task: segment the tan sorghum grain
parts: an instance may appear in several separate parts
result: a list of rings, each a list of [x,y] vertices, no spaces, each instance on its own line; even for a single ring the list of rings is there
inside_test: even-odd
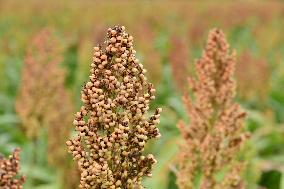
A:
[[[8,159],[4,159],[6,158],[0,156],[0,188],[3,189],[22,189],[23,187],[23,183],[25,182],[25,178],[24,176],[18,177],[18,172],[20,167],[19,160],[20,162],[19,152],[20,150],[19,149],[15,149],[12,155],[10,155]]]
[[[147,116],[150,101],[155,98],[154,94],[155,90],[152,84],[148,83],[145,75],[146,71],[135,56],[136,51],[133,48],[133,37],[126,33],[124,27],[115,26],[114,28],[108,30],[105,46],[94,47],[94,56],[90,71],[89,81],[83,86],[81,99],[84,103],[79,112],[76,113],[74,121],[75,129],[78,133],[74,138],[66,142],[69,151],[77,162],[81,173],[81,177],[80,188],[87,188],[98,189],[103,188],[110,189],[143,188],[141,181],[143,176],[151,176],[152,165],[156,163],[153,154],[143,155],[144,148],[146,143],[149,139],[161,137],[157,126],[161,111],[159,107],[151,117]]]

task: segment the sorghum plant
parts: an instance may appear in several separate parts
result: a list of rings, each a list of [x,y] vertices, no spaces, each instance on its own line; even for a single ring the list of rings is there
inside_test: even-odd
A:
[[[143,188],[141,181],[143,176],[151,176],[152,165],[156,163],[153,154],[143,155],[144,148],[146,143],[149,139],[161,137],[157,126],[161,111],[159,107],[151,117],[147,116],[150,101],[155,98],[154,94],[155,90],[152,84],[148,83],[145,75],[146,71],[135,56],[136,51],[133,48],[133,37],[125,32],[125,27],[116,26],[107,30],[106,48],[100,45],[94,48],[94,55],[90,70],[89,81],[83,86],[81,100],[84,103],[79,112],[76,112],[74,121],[75,129],[78,133],[74,138],[66,142],[69,151],[77,162],[81,173],[81,177],[80,188],[87,188],[98,189],[102,188],[115,189]]]
[[[195,66],[197,74],[197,78],[191,77],[189,80],[190,87],[193,92],[192,97],[184,96],[184,102],[187,108],[190,119],[190,124],[187,128],[184,123],[180,122],[178,126],[184,140],[180,147],[179,160],[178,184],[181,189],[190,189],[194,188],[207,189],[240,189],[246,187],[241,178],[241,172],[244,165],[242,161],[238,160],[237,155],[247,135],[243,130],[243,123],[246,113],[241,110],[239,105],[234,102],[235,90],[235,84],[233,77],[235,62],[235,54],[230,52],[228,44],[222,31],[218,29],[213,29],[209,35],[207,43],[201,59],[197,61]],[[223,175],[222,179],[218,178]]]
[[[47,133],[47,143],[48,159],[49,165],[58,168],[56,169],[64,172],[63,176],[70,172],[69,167],[72,162],[70,161],[66,161],[68,154],[65,149],[65,142],[69,135],[71,129],[70,125],[72,118],[73,106],[67,92],[64,87],[65,74],[64,70],[60,67],[63,49],[59,46],[59,41],[52,35],[52,31],[48,29],[44,29],[35,36],[27,50],[27,55],[26,55],[22,71],[22,79],[20,88],[16,102],[16,111],[21,121],[21,125],[24,131],[29,138],[32,139],[35,145],[42,135],[39,133]],[[37,158],[37,154],[34,155],[35,162]],[[73,187],[65,185],[68,189]],[[63,170],[68,168],[68,171]]]
[[[186,84],[185,79],[186,81],[188,70],[187,64],[189,57],[189,48],[185,40],[180,37],[176,36],[173,36],[170,41],[171,43],[171,47],[169,55],[169,60],[171,65],[172,71],[172,75],[174,80],[175,86],[179,91],[179,92],[184,93]]]
[[[59,47],[59,43],[52,35],[50,30],[44,29],[35,36],[27,51],[27,54],[24,63],[22,73],[22,79],[18,97],[16,103],[16,110],[22,122],[21,126],[23,127],[27,136],[32,139],[37,139],[42,128],[47,129],[48,137],[48,148],[51,153],[47,153],[51,156],[49,159],[51,164],[59,165],[66,159],[61,157],[64,156],[66,150],[60,149],[60,142],[64,144],[66,139],[69,135],[69,130],[68,124],[72,110],[72,106],[64,87],[65,72],[60,67],[62,50]]]
[[[162,57],[160,53],[155,46],[155,41],[156,37],[155,32],[153,26],[151,26],[151,20],[149,19],[145,19],[147,20],[142,20],[141,19],[140,24],[135,25],[134,29],[135,35],[136,33],[135,38],[138,43],[137,44],[137,48],[139,48],[139,51],[142,56],[143,64],[145,69],[151,69],[152,71],[148,74],[148,78],[150,79],[152,83],[156,84],[160,82],[162,73],[161,72],[162,68],[160,63],[162,59]]]
[[[242,53],[239,58],[238,64],[236,66],[236,76],[238,83],[238,97],[247,101],[257,101],[258,104],[262,104],[265,102],[267,95],[268,97],[269,86],[270,88],[269,82],[271,74],[270,75],[271,71],[268,62],[264,59],[259,58],[254,56],[247,50]],[[245,72],[243,71],[246,70]]]
[[[0,188],[3,189],[22,189],[23,187],[23,183],[25,182],[25,178],[24,176],[18,177],[18,172],[20,167],[19,162],[20,158],[19,157],[19,149],[15,149],[12,155],[10,155],[8,159],[3,158],[5,157],[0,156]]]

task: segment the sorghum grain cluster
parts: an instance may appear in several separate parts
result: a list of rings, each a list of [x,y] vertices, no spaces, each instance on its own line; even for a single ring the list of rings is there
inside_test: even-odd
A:
[[[150,79],[153,84],[158,84],[161,80],[162,76],[162,65],[160,62],[162,61],[162,57],[159,51],[155,45],[155,40],[157,37],[155,33],[154,27],[150,24],[149,20],[141,20],[139,24],[135,25],[133,29],[135,34],[136,44],[137,48],[139,48],[139,52],[142,57],[141,56],[143,63],[145,69],[151,69],[151,72],[148,73],[147,78]]]
[[[189,70],[187,65],[189,57],[189,48],[185,39],[182,38],[177,36],[172,36],[170,41],[171,45],[171,48],[169,54],[169,59],[172,71],[172,75],[176,89],[181,93],[184,93],[186,88],[186,81],[185,83],[188,74],[188,70]]]
[[[241,172],[244,164],[236,158],[237,154],[248,135],[243,130],[243,121],[246,114],[241,110],[239,105],[233,101],[235,94],[235,84],[233,77],[235,62],[235,55],[229,51],[229,46],[226,41],[223,32],[218,29],[213,29],[209,35],[207,43],[201,59],[196,62],[196,66],[197,78],[189,78],[189,83],[193,93],[192,97],[184,96],[184,102],[187,108],[190,119],[190,124],[187,128],[182,121],[178,126],[183,137],[184,141],[181,145],[179,156],[179,163],[178,184],[181,189],[190,189],[194,188],[207,189],[241,189],[245,187],[244,183],[241,178]],[[217,181],[216,176],[223,171],[224,176],[221,181]],[[201,176],[201,180],[196,179]]]
[[[74,138],[66,142],[69,151],[77,162],[81,173],[81,177],[80,188],[90,188],[95,189],[105,188],[110,189],[143,188],[141,181],[143,176],[151,176],[152,165],[156,163],[153,154],[143,155],[144,148],[147,141],[153,138],[160,138],[160,133],[156,126],[159,122],[161,110],[159,107],[151,117],[147,116],[150,101],[154,99],[155,90],[152,84],[148,83],[145,75],[146,71],[143,66],[135,56],[136,51],[133,48],[133,37],[126,33],[124,27],[116,26],[113,28],[108,29],[105,47],[102,46],[94,47],[94,53],[93,62],[91,65],[89,81],[83,86],[81,99],[84,103],[79,112],[76,113],[74,121],[75,129],[78,133]]]
[[[69,135],[70,128],[68,124],[72,118],[70,115],[72,111],[72,105],[67,93],[64,88],[64,83],[65,75],[64,71],[59,67],[62,60],[62,50],[56,38],[52,36],[51,30],[47,29],[43,29],[37,34],[35,36],[27,50],[27,53],[23,67],[21,84],[16,103],[16,111],[20,118],[22,127],[29,138],[34,139],[38,138],[42,129],[47,129],[48,137],[49,162],[57,166],[62,164],[66,157],[66,150],[62,149],[60,143],[64,145],[66,139]]]
[[[19,159],[20,161],[19,152],[20,151],[19,149],[15,149],[12,155],[10,155],[8,159],[3,158],[5,157],[0,157],[0,188],[3,189],[22,189],[23,187],[23,183],[25,182],[25,178],[24,176],[18,177],[19,166]]]
[[[244,100],[249,101],[257,101],[257,104],[259,104],[263,105],[268,95],[268,92],[270,87],[271,69],[268,62],[264,59],[255,57],[252,53],[247,50],[246,50],[239,56],[238,63],[236,66],[236,76],[238,83],[238,97],[239,97]],[[244,69],[246,70],[244,73]]]
[[[16,102],[16,111],[21,121],[21,126],[27,136],[37,144],[37,140],[41,137],[44,137],[47,132],[47,157],[49,165],[55,167],[59,172],[63,172],[62,177],[72,177],[68,174],[77,170],[70,171],[71,160],[67,161],[68,154],[66,151],[65,146],[66,138],[68,138],[71,129],[73,105],[64,85],[66,75],[63,69],[60,68],[62,60],[63,49],[51,29],[46,28],[37,33],[31,41],[28,47],[22,71],[21,83]],[[78,185],[78,179],[76,183],[72,185],[69,180],[63,187],[70,189]],[[33,156],[36,161],[36,150]]]

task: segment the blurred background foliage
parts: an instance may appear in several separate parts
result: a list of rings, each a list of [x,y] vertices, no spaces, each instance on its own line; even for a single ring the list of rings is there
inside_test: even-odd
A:
[[[161,119],[160,128],[163,137],[158,141],[153,141],[147,150],[155,154],[158,160],[154,170],[152,179],[145,179],[145,187],[156,189],[176,189],[175,178],[176,169],[175,164],[175,155],[178,149],[179,134],[176,124],[181,119],[188,120],[180,96],[188,91],[186,77],[190,74],[194,74],[193,66],[195,59],[199,57],[209,29],[216,27],[223,29],[232,47],[237,53],[236,77],[238,85],[237,92],[237,99],[248,113],[246,128],[252,132],[251,140],[247,146],[248,171],[244,174],[250,188],[284,189],[284,40],[284,4],[276,1],[219,1],[215,3],[211,1],[119,1],[34,1],[8,1],[0,0],[0,153],[8,155],[15,147],[21,147],[22,151],[21,155],[22,171],[28,177],[25,188],[40,189],[59,189],[68,187],[61,179],[64,171],[60,171],[47,162],[53,152],[48,151],[48,143],[46,135],[46,130],[42,129],[36,142],[27,137],[21,126],[21,121],[15,110],[15,103],[21,85],[26,85],[20,81],[24,59],[33,37],[44,28],[51,28],[63,49],[62,55],[63,59],[60,65],[65,71],[65,89],[72,100],[73,105],[77,110],[80,106],[80,90],[83,83],[88,77],[89,66],[92,60],[92,47],[97,44],[103,42],[107,28],[118,24],[126,26],[129,33],[135,37],[134,45],[143,64],[148,70],[148,79],[155,84],[157,91],[156,100],[152,104],[152,108],[160,106],[164,109]],[[68,179],[76,183],[79,178],[75,170],[73,176]],[[69,120],[71,133],[73,120]],[[66,161],[70,160],[70,156],[66,154]],[[36,78],[29,82],[37,82]],[[59,104],[62,109],[67,107]],[[59,99],[55,103],[62,103]],[[77,186],[68,186],[70,188]]]

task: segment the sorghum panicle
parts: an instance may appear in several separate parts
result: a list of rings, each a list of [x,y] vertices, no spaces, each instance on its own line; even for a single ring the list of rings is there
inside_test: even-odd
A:
[[[59,96],[57,92],[63,86],[59,85],[64,81],[64,71],[58,68],[61,58],[57,43],[58,42],[51,37],[51,33],[48,29],[44,29],[37,34],[35,36],[28,47],[22,70],[21,83],[16,103],[16,111],[20,118],[22,123],[21,125],[29,138],[37,138],[41,127],[48,125],[50,114],[56,114],[57,109],[54,108],[54,99]]]
[[[19,154],[20,149],[15,149],[12,155],[10,155],[8,159],[3,158],[5,157],[0,157],[0,188],[3,189],[22,189],[23,187],[23,183],[25,182],[25,178],[24,176],[18,177],[18,172],[20,168],[20,164],[19,163],[20,159]]]
[[[62,149],[60,143],[64,145],[66,139],[69,135],[70,127],[69,128],[70,116],[73,108],[68,95],[64,88],[65,73],[60,67],[62,50],[59,45],[59,42],[52,36],[52,32],[48,29],[44,29],[35,36],[27,50],[27,53],[23,67],[22,74],[22,79],[18,97],[16,103],[16,110],[21,120],[21,125],[29,138],[35,139],[39,137],[39,133],[42,128],[47,129],[48,137],[48,141],[49,161],[51,164],[62,165],[62,162],[65,161],[66,155],[66,150]]]
[[[94,56],[90,71],[89,81],[83,86],[81,99],[84,103],[79,112],[76,113],[74,121],[75,129],[78,133],[74,138],[66,142],[69,151],[77,162],[81,173],[81,177],[80,188],[87,188],[98,189],[102,188],[115,189],[143,188],[141,181],[143,176],[151,176],[152,165],[156,163],[153,154],[143,155],[144,148],[146,143],[149,139],[161,137],[157,126],[161,111],[159,107],[151,117],[147,116],[150,101],[155,98],[154,94],[155,90],[152,84],[148,83],[145,75],[146,71],[135,56],[136,51],[133,48],[133,37],[125,32],[125,27],[116,26],[108,30],[107,39],[105,43],[106,47],[100,46],[94,48]]]
[[[65,147],[66,138],[68,138],[71,129],[70,124],[72,119],[73,105],[64,85],[65,73],[61,66],[63,50],[57,38],[53,36],[52,30],[48,29],[43,29],[37,34],[36,34],[28,48],[22,71],[22,79],[20,88],[16,102],[16,111],[21,121],[21,126],[27,136],[35,141],[39,139],[41,131],[45,130],[47,133],[47,157],[49,165],[57,168],[57,170],[63,172],[62,176],[67,178],[70,172],[76,172],[76,170],[70,171],[70,164],[73,162],[65,160],[68,156]],[[63,186],[69,189],[75,187],[68,184],[72,182],[69,182]]]
[[[155,32],[153,26],[151,26],[151,22],[147,20],[144,20],[134,27],[135,37],[136,41],[139,41],[135,44],[137,44],[137,48],[139,48],[139,53],[144,56],[142,56],[143,64],[145,69],[151,69],[151,73],[148,74],[148,79],[150,79],[153,84],[157,84],[160,82],[162,73],[161,72],[162,68],[160,63],[162,59],[161,55],[155,46],[155,41],[156,37]]]
[[[177,36],[173,36],[170,41],[171,43],[171,49],[169,55],[169,59],[172,71],[172,74],[176,88],[179,92],[184,93],[186,88],[186,83],[185,81],[187,77],[188,73],[188,69],[187,65],[189,57],[189,48],[186,42],[183,38]]]
[[[184,101],[187,108],[190,119],[190,124],[187,128],[184,123],[180,122],[178,126],[183,137],[184,142],[180,145],[179,162],[178,184],[181,189],[190,189],[195,188],[196,179],[200,173],[202,175],[198,188],[205,189],[240,189],[245,187],[244,183],[241,179],[241,171],[243,166],[243,162],[237,160],[236,156],[241,148],[242,144],[248,135],[243,131],[243,121],[246,114],[241,110],[239,105],[233,101],[235,94],[235,84],[233,77],[235,62],[235,54],[229,51],[229,46],[225,39],[224,33],[218,29],[213,29],[209,35],[207,43],[201,59],[197,61],[195,66],[197,74],[197,78],[189,77],[189,83],[194,95],[192,98],[185,96]],[[221,182],[216,181],[216,176],[220,171],[224,171],[226,167],[227,171]]]
[[[269,83],[271,75],[271,71],[269,65],[269,63],[264,59],[260,59],[262,58],[255,57],[247,50],[240,55],[239,60],[236,66],[236,76],[238,83],[238,96],[242,99],[246,100],[247,101],[251,101],[256,100],[259,104],[263,104],[264,103],[268,94],[269,88],[270,87]],[[246,70],[244,73],[244,69]]]

